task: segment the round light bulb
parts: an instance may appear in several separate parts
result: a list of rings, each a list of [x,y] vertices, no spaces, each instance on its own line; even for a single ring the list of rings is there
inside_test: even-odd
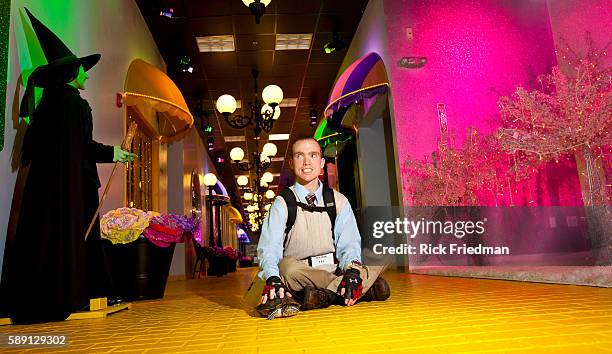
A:
[[[277,153],[277,148],[275,144],[269,142],[265,144],[262,149],[262,156],[268,157],[275,156]]]
[[[234,97],[228,94],[224,94],[218,98],[216,103],[216,107],[219,112],[223,114],[226,113],[230,114],[234,113],[237,107],[237,103]]]
[[[247,210],[250,214],[251,213],[255,210],[254,209],[253,205],[249,205],[248,207],[247,205]]]
[[[262,181],[269,183],[273,181],[274,177],[271,172],[265,172],[261,178]]]
[[[273,120],[277,120],[279,117],[281,113],[281,110],[279,106],[277,106],[274,108],[270,107],[270,105],[266,104],[265,103],[262,107],[261,112],[262,116],[264,114],[266,114],[266,112],[270,112],[268,114],[274,111],[273,117],[272,118]]]
[[[246,186],[248,183],[248,177],[243,175],[242,175],[237,178],[237,184],[240,186]]]
[[[238,147],[234,147],[230,152],[230,156],[231,160],[236,161],[241,161],[244,157],[244,151],[242,148]]]
[[[255,2],[255,0],[242,0],[243,3],[248,7],[250,4]],[[266,6],[272,1],[270,0],[261,0],[260,2],[264,4],[264,6]]]
[[[262,180],[260,182],[260,186],[263,187],[268,187],[268,182],[266,182]]]
[[[269,199],[273,199],[275,196],[275,195],[274,191],[271,190],[267,190],[265,194],[265,197]]]
[[[264,208],[265,208],[266,211],[269,211],[271,207],[271,204],[266,204]]]
[[[249,192],[245,192],[243,196],[245,200],[252,200],[253,198],[253,194]]]
[[[281,88],[279,86],[275,85],[267,85],[262,92],[262,98],[266,104],[271,105],[278,104],[276,105],[280,104],[283,98],[283,92]]]
[[[204,184],[209,187],[210,187],[214,186],[217,182],[217,178],[215,174],[213,173],[207,173],[204,177]]]

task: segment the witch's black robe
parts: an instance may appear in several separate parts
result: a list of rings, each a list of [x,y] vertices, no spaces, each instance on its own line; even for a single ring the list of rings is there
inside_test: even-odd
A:
[[[35,323],[62,320],[68,317],[70,313],[83,309],[89,302],[89,298],[107,296],[110,289],[110,279],[97,219],[86,243],[84,239],[85,232],[98,206],[98,191],[100,184],[96,166],[97,162],[113,162],[113,147],[95,142],[92,138],[93,127],[91,109],[86,100],[82,99],[77,89],[66,84],[56,86],[45,88],[40,103],[32,117],[32,123],[27,130],[22,151],[22,164],[30,167],[24,189],[14,244],[8,257],[8,289],[9,313],[15,323]]]

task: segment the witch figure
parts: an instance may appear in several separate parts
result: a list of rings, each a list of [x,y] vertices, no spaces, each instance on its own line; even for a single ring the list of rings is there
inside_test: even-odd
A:
[[[26,90],[20,106],[20,117],[30,117],[30,124],[25,135],[21,158],[21,164],[29,169],[23,193],[14,244],[7,259],[8,311],[15,324],[22,324],[64,320],[72,313],[87,308],[90,299],[111,295],[111,280],[100,234],[98,219],[86,242],[84,238],[89,223],[97,209],[100,183],[95,163],[125,162],[132,161],[135,155],[123,150],[118,146],[108,146],[92,140],[92,113],[88,102],[81,97],[79,91],[84,89],[88,71],[100,60],[100,53],[79,58],[75,56],[60,39],[26,9],[27,14],[47,60],[48,64],[37,67],[28,79]],[[35,108],[34,87],[44,88],[39,105]]]

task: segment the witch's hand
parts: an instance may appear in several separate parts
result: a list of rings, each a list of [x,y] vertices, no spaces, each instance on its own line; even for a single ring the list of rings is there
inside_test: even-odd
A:
[[[124,163],[131,162],[137,157],[137,155],[124,150],[118,145],[114,145],[116,146],[113,146],[113,162],[120,162]]]

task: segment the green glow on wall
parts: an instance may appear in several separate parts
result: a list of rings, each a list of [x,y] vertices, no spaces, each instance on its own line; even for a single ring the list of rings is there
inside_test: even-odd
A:
[[[0,41],[1,45],[0,52],[0,108],[1,115],[0,122],[0,151],[2,151],[4,147],[5,118],[6,91],[8,83],[7,77],[8,69],[9,33],[10,17],[10,0],[0,0]]]

